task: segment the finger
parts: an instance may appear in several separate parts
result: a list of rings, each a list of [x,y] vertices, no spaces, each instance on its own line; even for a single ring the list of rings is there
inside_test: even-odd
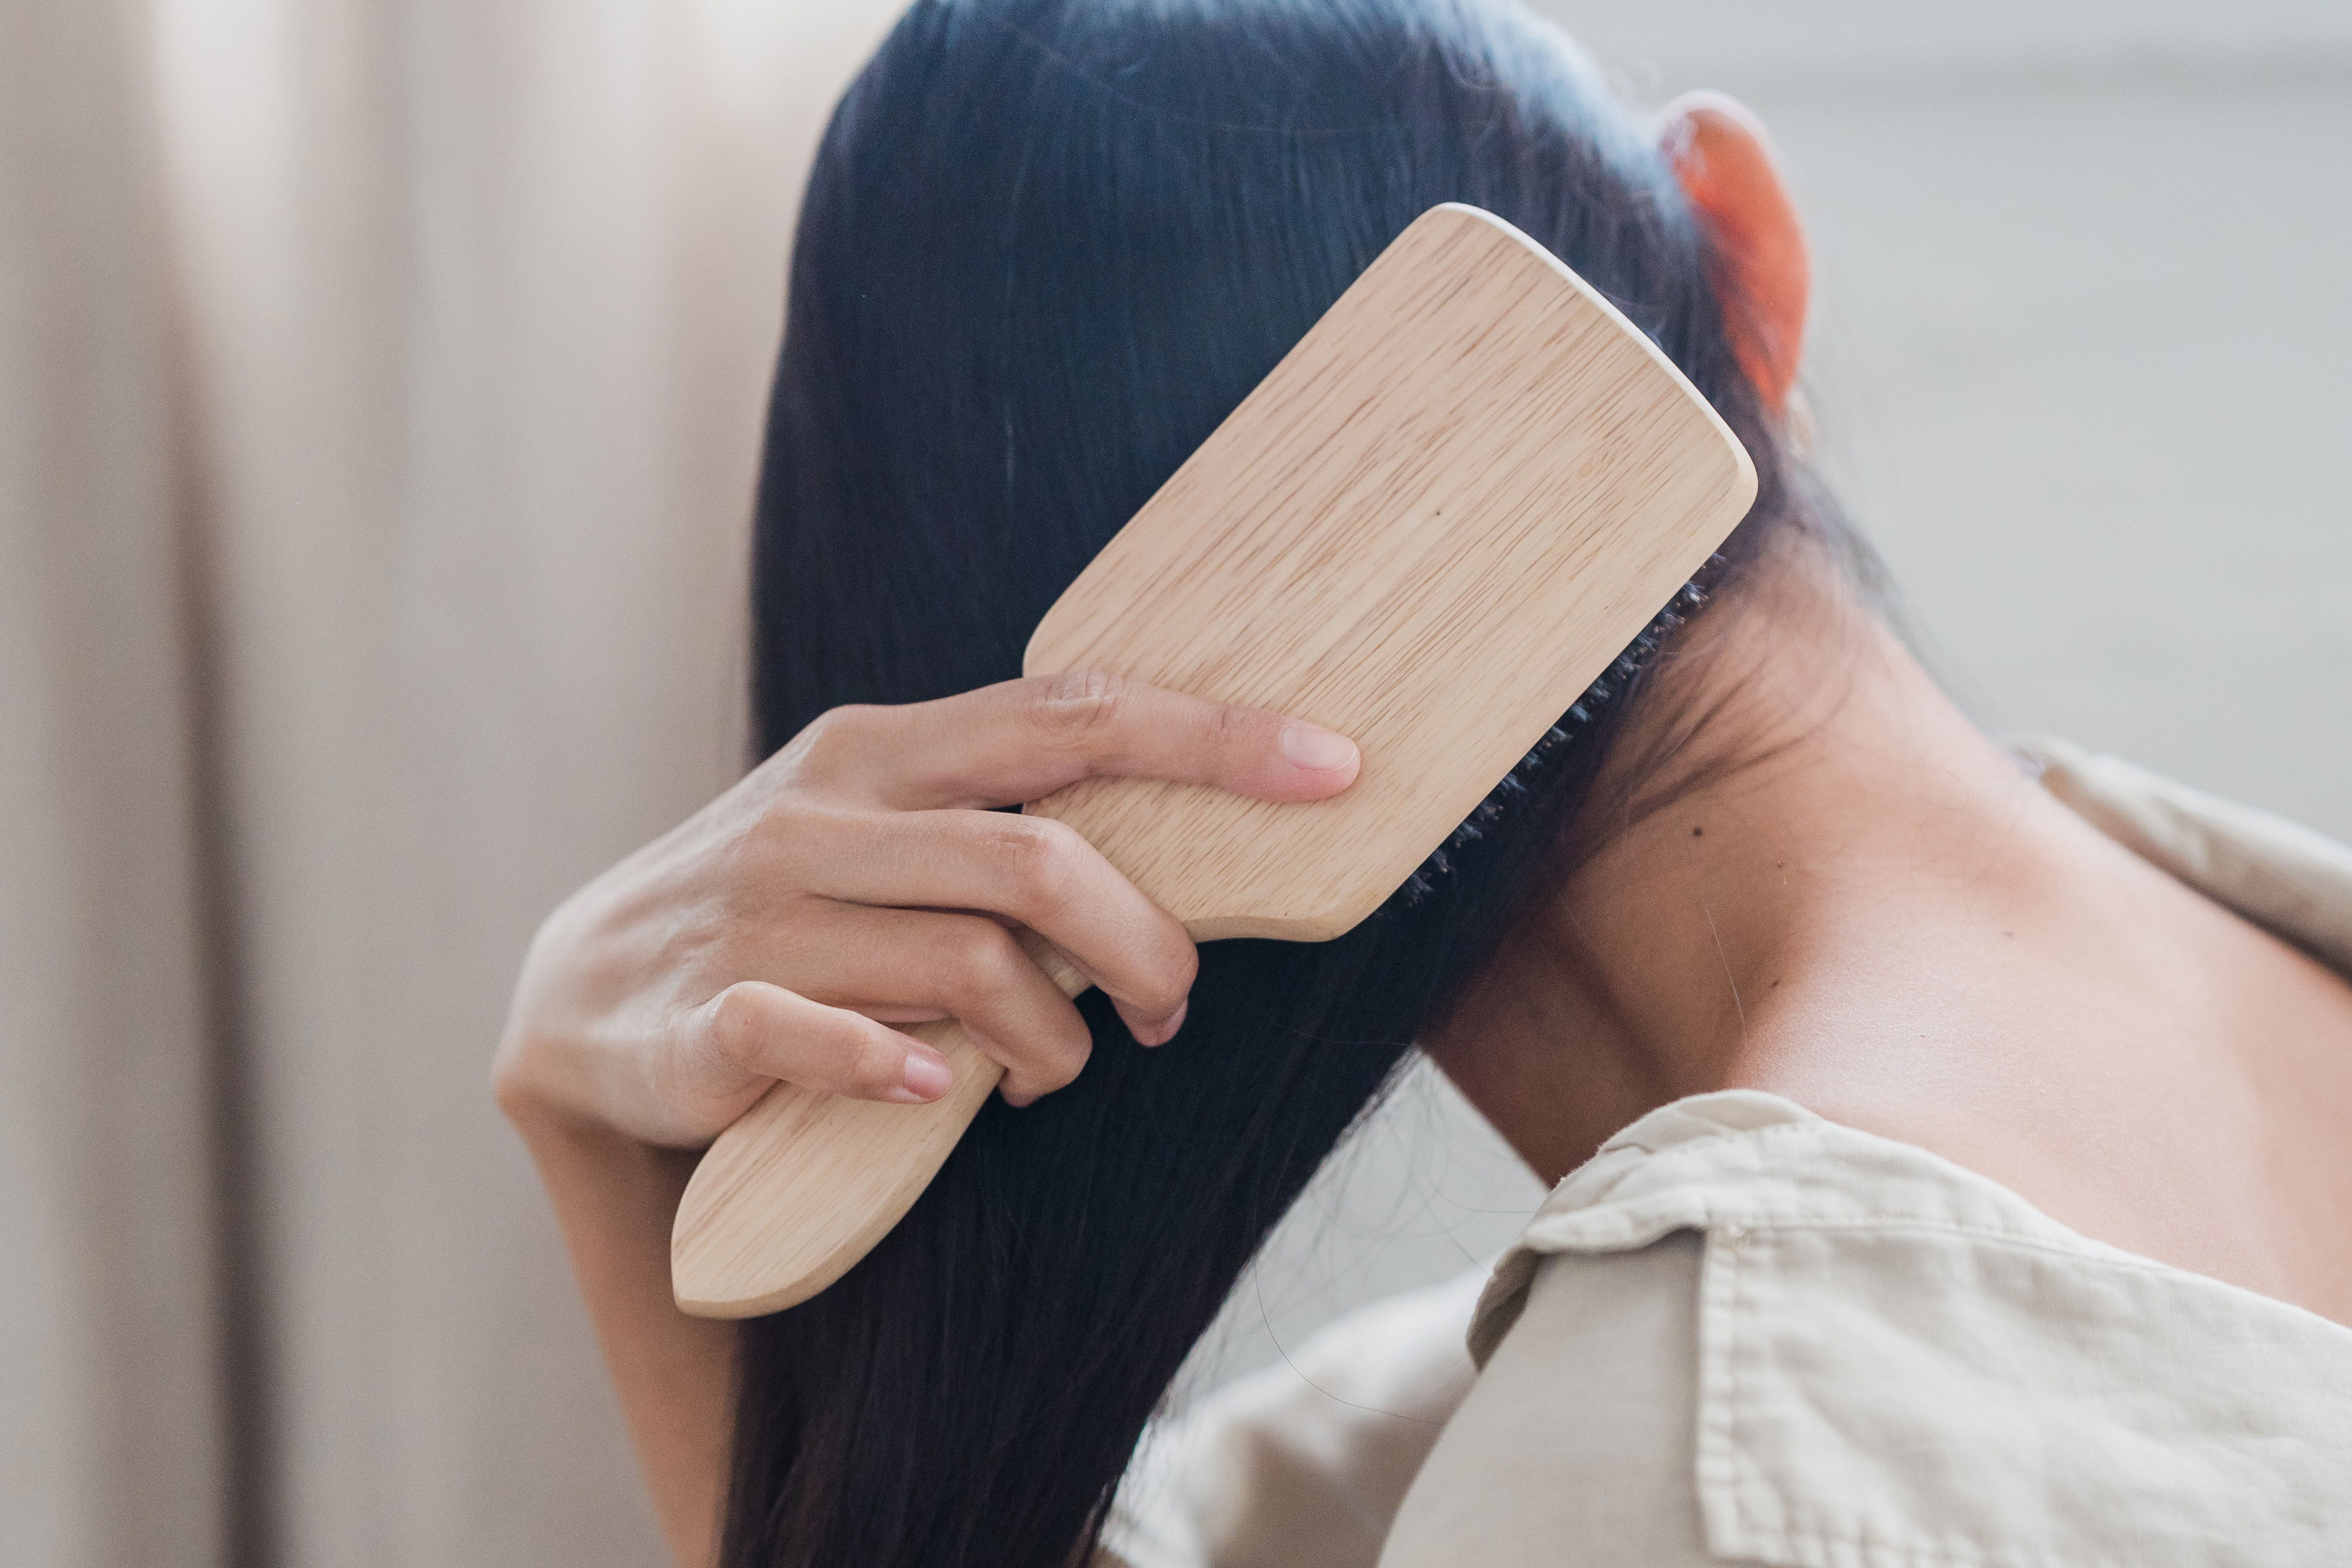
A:
[[[751,960],[793,975],[793,990],[808,999],[866,1015],[953,1016],[978,1049],[1006,1067],[1006,1097],[1021,1104],[1065,1085],[1077,1075],[1091,1050],[1092,1033],[1071,1002],[1003,926],[977,914],[840,905],[817,931]]]
[[[1180,921],[1154,903],[1074,829],[1049,818],[971,810],[847,814],[824,835],[807,837],[797,848],[791,875],[805,889],[848,904],[990,911],[1034,931],[1063,953],[1086,979],[1109,994],[1142,1043],[1159,1044],[1184,1003],[1197,971],[1197,951]]]
[[[894,809],[997,806],[1031,802],[1086,777],[1111,775],[1207,784],[1272,802],[1305,802],[1333,795],[1355,781],[1361,761],[1354,742],[1325,728],[1264,710],[1229,706],[1109,675],[1083,671],[1010,681],[936,701],[896,707],[835,710],[805,734],[814,767]]]
[[[930,1046],[853,1011],[823,1004],[779,986],[755,981],[733,984],[695,1012],[683,1046],[687,1055],[827,1095],[917,1104],[936,1099],[952,1084],[952,1071],[945,1058]]]

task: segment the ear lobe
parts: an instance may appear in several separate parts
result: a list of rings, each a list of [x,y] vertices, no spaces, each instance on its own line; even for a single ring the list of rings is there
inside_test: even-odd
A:
[[[1738,362],[1774,413],[1784,409],[1801,361],[1811,281],[1810,254],[1793,200],[1769,137],[1758,117],[1735,100],[1718,92],[1696,92],[1677,97],[1664,111],[1659,142],[1694,207],[1715,233],[1718,251],[1717,284]]]

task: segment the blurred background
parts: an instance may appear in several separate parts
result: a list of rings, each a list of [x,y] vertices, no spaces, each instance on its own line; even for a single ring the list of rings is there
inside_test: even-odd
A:
[[[740,765],[741,555],[795,190],[825,111],[897,5],[840,0],[16,0],[0,16],[0,1565],[642,1565],[660,1554],[552,1226],[485,1083],[512,974],[536,921],[569,889],[722,788]],[[2352,515],[2340,478],[2352,408],[2352,8],[2324,0],[1891,7],[1861,0],[1547,0],[1641,103],[1704,85],[1743,95],[1779,132],[1819,247],[1808,381],[1832,480],[1884,553],[1945,674],[1990,728],[2050,730],[2352,838]],[[1425,1074],[1411,1079],[1279,1232],[1187,1384],[1266,1363],[1348,1305],[1465,1268],[1504,1246],[1540,1194],[1458,1100]]]

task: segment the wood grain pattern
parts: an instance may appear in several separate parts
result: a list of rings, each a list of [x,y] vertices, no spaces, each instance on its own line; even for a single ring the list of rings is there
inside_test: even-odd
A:
[[[1089,668],[1313,720],[1357,739],[1365,761],[1356,785],[1334,801],[1276,806],[1193,786],[1127,780],[1087,780],[1028,808],[1068,821],[1202,941],[1244,935],[1323,941],[1352,928],[1407,879],[1721,542],[1753,501],[1753,467],[1731,432],[1648,339],[1544,249],[1492,215],[1449,203],[1411,225],[1129,522],[1049,610],[1026,650],[1029,674]],[[681,1307],[704,1315],[745,1316],[803,1300],[847,1269],[917,1198],[999,1076],[950,1024],[928,1027],[957,1066],[957,1085],[943,1101],[918,1109],[824,1099],[782,1086],[713,1145],[689,1187],[674,1232],[673,1279]]]
[[[1365,761],[1357,784],[1332,803],[1270,805],[1191,785],[1095,779],[1034,807],[1068,822],[1202,940],[1244,936],[1322,941],[1351,928],[1392,892],[1565,710],[1722,540],[1753,500],[1754,472],[1737,439],[1648,340],[1533,241],[1475,208],[1443,206],[1410,227],[1108,546],[1053,606],[1028,646],[1028,674],[1091,668],[1317,721],[1357,739]]]

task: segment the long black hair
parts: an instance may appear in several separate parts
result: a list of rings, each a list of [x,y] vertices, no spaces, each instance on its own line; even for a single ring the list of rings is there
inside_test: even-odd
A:
[[[1496,212],[1551,248],[1654,338],[1741,436],[1759,470],[1759,500],[1704,585],[1728,588],[1777,529],[1811,524],[1799,476],[1734,353],[1707,237],[1664,159],[1563,37],[1513,6],[1461,0],[919,0],[840,102],[802,210],[759,500],[755,584],[757,728],[771,750],[835,704],[925,700],[1017,675],[1027,636],[1061,589],[1393,237],[1432,205],[1459,199]],[[746,1325],[722,1556],[728,1565],[1062,1565],[1079,1560],[1153,1408],[1256,1247],[1409,1049],[1491,953],[1515,905],[1549,868],[1642,681],[1638,676],[1519,774],[1449,857],[1350,934],[1319,946],[1232,941],[1205,948],[1183,1032],[1163,1049],[1140,1049],[1097,994],[1082,1002],[1095,1051],[1075,1084],[1018,1112],[992,1101],[908,1217],[851,1273],[810,1303]]]

